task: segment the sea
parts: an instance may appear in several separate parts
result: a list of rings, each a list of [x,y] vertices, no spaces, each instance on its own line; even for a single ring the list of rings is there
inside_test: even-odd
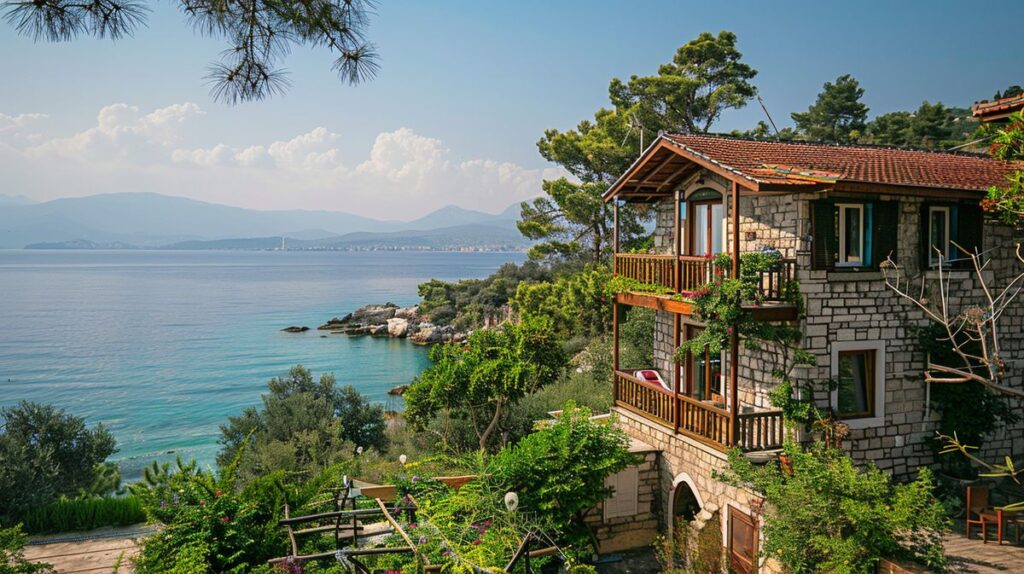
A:
[[[256,251],[0,250],[0,406],[10,406],[23,400],[49,403],[110,429],[117,441],[118,451],[111,459],[120,463],[123,478],[130,480],[154,460],[195,459],[203,466],[214,464],[220,425],[247,406],[258,406],[267,381],[300,363],[315,374],[333,373],[340,384],[351,384],[372,401],[397,410],[402,406],[386,391],[409,382],[428,365],[428,349],[400,339],[327,335],[315,327],[361,306],[389,302],[404,306],[417,303],[417,285],[430,279],[453,280],[486,277],[506,262],[522,262],[522,253],[428,252]],[[280,330],[291,325],[312,327],[305,333],[285,333]]]

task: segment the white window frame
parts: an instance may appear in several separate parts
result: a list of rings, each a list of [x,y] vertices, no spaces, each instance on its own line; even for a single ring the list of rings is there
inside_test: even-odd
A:
[[[860,267],[865,266],[866,256],[864,251],[865,239],[865,235],[864,216],[865,208],[864,204],[842,203],[837,204],[839,221],[838,230],[839,240],[838,267]],[[859,216],[860,237],[859,252],[861,254],[860,261],[846,261],[846,221],[845,212],[850,209],[854,209],[858,210]]]
[[[932,216],[934,212],[943,212],[945,215],[945,240],[946,244],[943,254],[945,265],[948,265],[951,258],[952,243],[951,240],[951,211],[949,206],[929,206],[928,211],[928,218],[927,235],[924,239],[927,245],[928,253],[928,260],[929,268],[934,268],[938,267],[939,262],[935,257],[935,253],[930,242],[932,235],[932,228],[933,220]]]
[[[634,517],[638,514],[639,482],[639,467],[631,466],[615,474],[608,476],[605,480],[605,486],[613,488],[615,492],[604,501],[603,508],[603,515],[605,520],[623,517]]]
[[[887,358],[885,341],[879,340],[872,341],[855,341],[833,342],[831,346],[830,377],[834,380],[838,380],[839,374],[839,353],[845,351],[875,351],[874,372],[874,414],[870,417],[854,418],[842,420],[852,429],[860,429],[881,426],[885,423],[886,372],[885,367]],[[833,410],[838,410],[838,389],[830,391],[830,404]]]

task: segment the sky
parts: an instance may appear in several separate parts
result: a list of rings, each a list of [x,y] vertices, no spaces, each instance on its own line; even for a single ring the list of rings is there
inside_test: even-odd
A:
[[[380,52],[381,73],[373,82],[352,88],[330,72],[332,57],[325,49],[296,48],[283,63],[292,85],[285,95],[232,107],[213,101],[203,75],[227,43],[195,34],[173,2],[153,2],[147,27],[118,42],[85,38],[59,44],[35,43],[0,21],[0,194],[26,196],[38,201],[108,192],[149,191],[256,209],[323,209],[388,219],[412,219],[449,203],[493,213],[540,193],[540,181],[562,174],[537,154],[536,142],[547,128],[568,129],[606,104],[609,79],[654,73],[680,46],[703,31],[733,30],[745,61],[760,72],[754,81],[779,127],[791,124],[788,113],[810,106],[823,83],[848,72],[860,80],[871,115],[916,107],[925,99],[964,107],[1012,84],[1024,84],[1024,55],[1019,48],[1019,23],[1024,17],[1024,2],[990,0],[981,11],[972,3],[940,0],[831,2],[817,1],[644,2],[578,1],[381,0],[368,33]],[[745,108],[726,112],[712,131],[750,128],[765,116],[755,101]]]

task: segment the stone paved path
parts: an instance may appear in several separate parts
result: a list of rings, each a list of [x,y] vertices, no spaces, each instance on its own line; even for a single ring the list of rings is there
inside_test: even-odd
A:
[[[991,538],[986,545],[975,535],[969,541],[961,530],[956,533],[947,534],[945,541],[945,550],[950,562],[951,571],[958,574],[1014,574],[1024,572],[1024,547],[1011,544],[1005,540],[1002,545],[998,545]]]
[[[129,574],[133,572],[130,560],[138,551],[137,538],[152,531],[148,528],[131,528],[113,529],[107,528],[89,532],[58,536],[32,537],[25,549],[25,557],[33,561],[50,563],[59,574],[113,574],[116,563],[121,562],[116,574]]]

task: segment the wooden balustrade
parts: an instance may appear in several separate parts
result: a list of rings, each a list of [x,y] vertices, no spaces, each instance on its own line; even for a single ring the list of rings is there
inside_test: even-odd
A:
[[[680,412],[678,431],[721,448],[729,446],[729,430],[731,417],[728,410],[720,408],[709,402],[696,399],[683,395],[678,395],[678,401]]]
[[[614,274],[630,278],[646,284],[656,285],[679,293],[693,291],[710,282],[714,275],[712,261],[705,256],[650,254],[616,253],[614,257]],[[766,300],[776,301],[784,300],[786,284],[795,278],[795,260],[783,260],[779,268],[774,270],[759,272],[758,283]]]
[[[656,384],[643,381],[621,371],[616,371],[614,375],[614,397],[617,405],[720,450],[726,450],[732,446],[729,436],[731,421],[730,411],[711,402],[673,393]],[[745,451],[769,450],[781,448],[784,436],[781,411],[748,412],[737,415],[737,433],[735,445]]]
[[[711,277],[712,262],[708,258],[701,256],[680,256],[679,259],[680,270],[678,288],[676,292],[693,291],[704,285],[710,281]]]
[[[784,433],[782,411],[760,411],[762,412],[742,413],[738,414],[738,443],[741,449],[749,451],[766,450],[781,448],[784,440]]]
[[[639,254],[619,253],[614,256],[614,273],[647,284],[655,285],[676,291],[676,283],[677,269],[679,264],[676,257],[671,255]]]
[[[675,395],[659,385],[643,381],[621,371],[616,371],[614,377],[614,395],[617,404],[662,424],[675,428]]]

